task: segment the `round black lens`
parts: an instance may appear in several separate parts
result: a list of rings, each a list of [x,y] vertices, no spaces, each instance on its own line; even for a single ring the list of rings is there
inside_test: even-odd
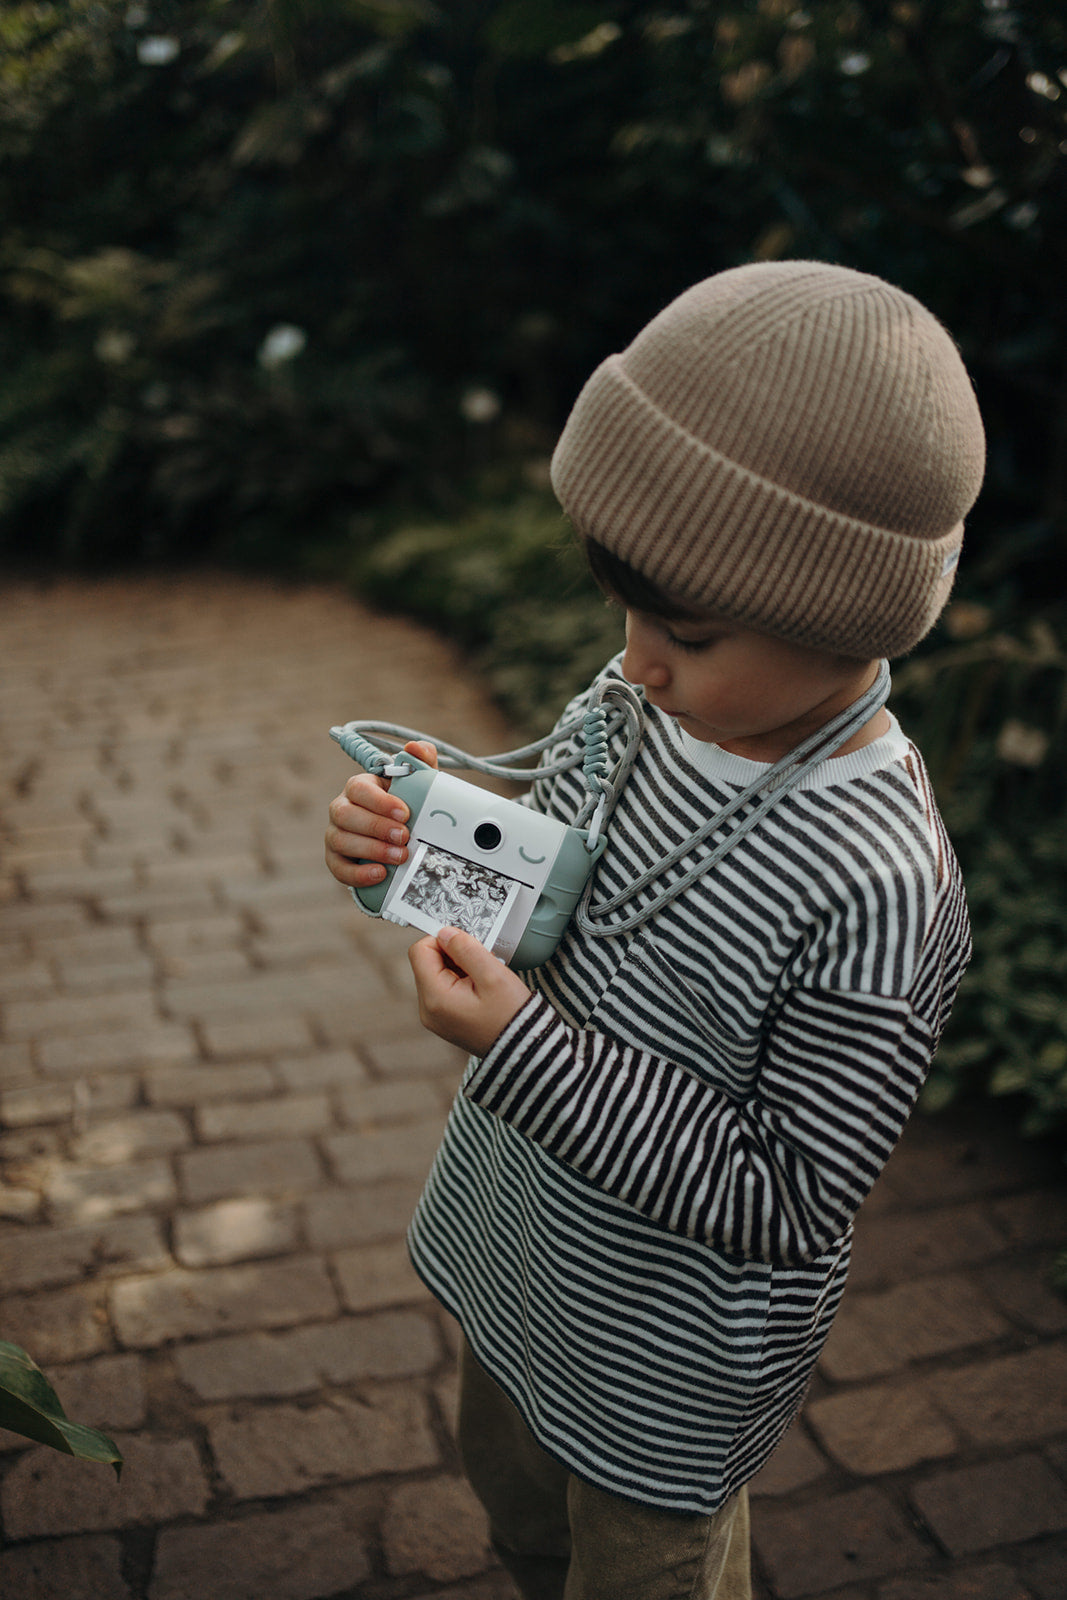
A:
[[[476,827],[474,831],[474,839],[477,846],[481,849],[487,851],[496,849],[502,841],[502,832],[498,825],[492,822],[484,822]]]

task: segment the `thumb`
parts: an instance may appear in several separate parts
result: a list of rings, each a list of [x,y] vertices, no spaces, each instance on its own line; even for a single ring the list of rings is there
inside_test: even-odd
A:
[[[485,982],[499,975],[503,964],[476,939],[464,931],[451,927],[441,927],[435,936],[440,948],[446,952],[450,960],[476,983]]]
[[[436,769],[438,765],[438,757],[435,745],[428,741],[417,740],[408,742],[404,747],[405,751],[412,754],[430,766]]]

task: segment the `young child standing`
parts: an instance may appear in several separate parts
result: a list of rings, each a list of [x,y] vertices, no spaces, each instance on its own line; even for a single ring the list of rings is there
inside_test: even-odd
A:
[[[884,660],[911,650],[945,604],[984,465],[984,435],[970,383],[949,334],[916,300],[875,277],[827,264],[786,261],[732,269],[691,287],[595,372],[579,396],[553,457],[553,483],[604,589],[626,609],[626,648],[596,680],[622,678],[644,689],[642,746],[615,808],[589,902],[546,965],[521,977],[455,929],[418,942],[410,953],[424,1025],[473,1053],[409,1237],[415,1268],[464,1329],[461,1448],[466,1469],[489,1514],[494,1545],[527,1600],[743,1600],[749,1593],[746,1487],[796,1415],[845,1286],[853,1217],[896,1143],[923,1081],[970,951],[963,887],[920,757],[884,706]],[[406,854],[406,811],[379,779],[358,775],[332,805],[326,859],[341,883],[364,887]],[[752,823],[753,802],[728,814],[719,833],[657,877],[657,865],[807,738],[859,705],[859,721]],[[586,796],[575,770],[535,784],[532,804],[569,823]],[[714,864],[678,891],[684,869],[714,853]]]

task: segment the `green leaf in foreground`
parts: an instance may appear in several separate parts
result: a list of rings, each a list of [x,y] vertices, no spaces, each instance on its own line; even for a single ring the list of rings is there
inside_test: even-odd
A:
[[[69,1421],[55,1392],[39,1368],[20,1347],[0,1340],[0,1426],[78,1458],[113,1465],[117,1477],[121,1474],[122,1456],[112,1441],[100,1431]]]

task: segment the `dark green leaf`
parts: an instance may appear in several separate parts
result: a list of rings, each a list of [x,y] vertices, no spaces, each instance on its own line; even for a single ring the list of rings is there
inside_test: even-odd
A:
[[[55,1392],[38,1367],[19,1346],[0,1340],[0,1426],[83,1460],[112,1465],[118,1477],[121,1473],[122,1457],[114,1443],[100,1431],[72,1422],[67,1418]]]

